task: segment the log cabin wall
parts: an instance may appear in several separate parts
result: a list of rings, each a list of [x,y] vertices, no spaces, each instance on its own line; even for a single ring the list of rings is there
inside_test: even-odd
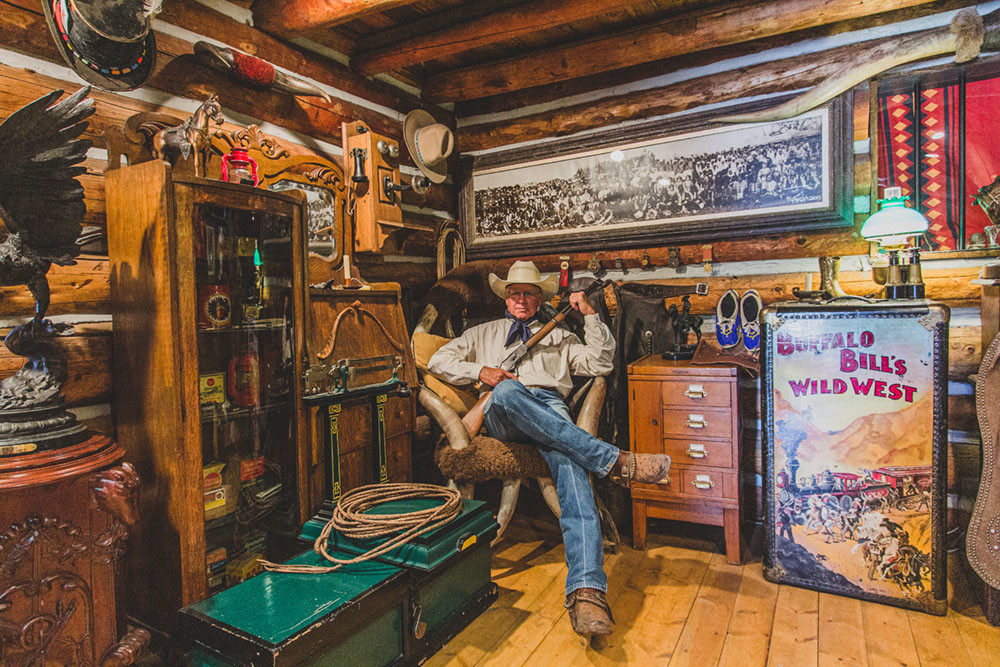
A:
[[[167,0],[154,25],[159,53],[155,73],[141,90],[118,95],[94,89],[98,109],[88,134],[95,141],[84,178],[89,224],[104,226],[104,132],[139,111],[161,111],[185,118],[213,91],[219,94],[230,129],[255,122],[293,152],[317,152],[337,162],[342,158],[340,123],[360,118],[378,132],[400,139],[404,113],[421,105],[456,130],[457,150],[466,155],[481,154],[678,114],[810,87],[828,75],[839,60],[864,42],[893,34],[945,26],[954,10],[972,5],[983,15],[999,6],[999,2],[885,0],[883,13],[870,17],[814,20],[823,3],[807,0],[755,3],[763,9],[786,12],[784,25],[771,24],[764,38],[749,43],[731,39],[734,30],[765,35],[757,24],[739,25],[739,14],[724,14],[726,31],[708,21],[683,21],[655,36],[660,60],[503,94],[490,90],[480,71],[480,86],[465,73],[425,80],[423,90],[356,74],[339,54],[336,36],[317,43],[280,40],[251,26],[250,0]],[[804,284],[807,273],[818,286],[817,256],[843,256],[841,284],[849,293],[864,294],[877,290],[861,259],[868,247],[857,233],[870,205],[872,174],[868,128],[868,86],[854,89],[854,163],[855,225],[853,229],[753,237],[712,243],[712,271],[701,267],[702,243],[680,246],[685,273],[666,268],[667,246],[598,253],[609,269],[619,257],[629,273],[611,274],[620,279],[671,283],[710,282],[710,296],[693,298],[694,310],[704,316],[710,333],[714,302],[725,289],[757,288],[767,303],[791,297],[791,287]],[[76,324],[77,335],[65,339],[72,374],[66,388],[68,403],[96,430],[112,432],[107,256],[88,254],[72,267],[53,267],[48,276],[52,287],[51,316]],[[930,259],[923,268],[929,296],[952,306],[950,362],[952,465],[949,475],[952,506],[974,496],[979,456],[972,390],[966,379],[980,363],[979,288],[970,284],[984,259]],[[0,118],[52,89],[76,90],[82,83],[60,58],[37,0],[6,0],[0,4]],[[435,280],[434,241],[440,225],[456,217],[456,187],[449,181],[420,198],[409,191],[403,195],[405,219],[427,230],[391,238],[384,255],[355,256],[361,273],[367,280],[398,280],[418,299],[421,290]],[[323,86],[334,102],[253,90],[199,64],[192,56],[192,43],[201,39],[250,53]],[[31,307],[30,294],[20,288],[3,288],[0,315],[7,329],[27,317]],[[372,60],[397,57],[374,49],[354,63],[356,71],[375,71]],[[0,348],[0,376],[12,374],[22,362]],[[620,46],[612,42],[579,55],[614,59]],[[561,253],[530,257],[545,271],[557,270]],[[571,253],[573,269],[581,272],[593,253]],[[404,177],[417,173],[407,153],[402,151]],[[709,44],[714,48],[685,56],[692,43]],[[648,271],[638,268],[645,252],[656,269]],[[454,112],[433,101],[455,100]],[[498,10],[517,3],[497,0]],[[595,3],[579,3],[581,13]],[[494,72],[510,78],[519,72]]]
[[[410,87],[358,76],[340,62],[278,40],[249,26],[249,3],[199,2],[192,0],[168,0],[153,26],[158,49],[156,71],[140,90],[118,94],[93,88],[97,109],[86,134],[93,142],[82,178],[87,208],[85,224],[105,227],[104,174],[107,155],[103,134],[107,128],[118,128],[134,113],[156,111],[186,119],[213,91],[219,95],[228,131],[255,123],[294,154],[315,153],[341,164],[341,122],[362,119],[377,132],[402,141],[402,120],[409,110],[423,106],[441,122],[454,125],[452,112],[439,106],[423,104]],[[75,266],[53,266],[47,275],[52,290],[48,317],[75,325],[75,334],[60,340],[67,353],[70,376],[64,388],[68,405],[91,429],[113,435],[111,356],[111,318],[109,302],[109,263],[100,243],[97,252],[84,253]],[[39,0],[8,0],[0,4],[0,119],[54,89],[73,92],[85,84],[62,60],[48,28]],[[430,284],[436,277],[434,257],[437,228],[454,217],[454,192],[450,182],[433,188],[423,198],[407,190],[403,195],[404,221],[420,228],[389,238],[382,254],[355,255],[356,271],[369,281],[394,280],[408,287]],[[302,97],[251,89],[195,61],[191,45],[202,39],[256,55],[285,70],[319,83],[332,99],[332,104],[316,97]],[[33,299],[25,287],[3,287],[0,302],[2,335],[28,318],[33,311]],[[11,375],[25,362],[0,345],[0,380]],[[404,149],[400,154],[403,179],[419,173]]]
[[[522,148],[584,133],[619,128],[625,124],[718,108],[720,116],[726,106],[809,88],[838,69],[846,56],[868,41],[903,32],[947,26],[956,9],[972,6],[982,15],[996,9],[999,3],[931,2],[882,15],[794,33],[754,42],[754,50],[738,44],[685,56],[682,45],[718,38],[709,22],[679,25],[673,39],[679,55],[661,63],[649,63],[622,70],[456,103],[457,145],[464,156],[486,155],[515,147]],[[792,287],[802,287],[811,274],[812,285],[819,286],[818,256],[841,256],[840,284],[849,294],[864,295],[878,292],[865,259],[870,245],[860,237],[859,229],[872,210],[874,177],[869,132],[871,86],[866,82],[853,88],[854,227],[828,231],[760,236],[711,243],[711,269],[702,266],[703,243],[680,245],[681,270],[667,268],[668,246],[549,254],[519,257],[532,260],[544,271],[559,271],[560,257],[568,255],[575,272],[585,272],[588,261],[596,256],[614,279],[672,284],[709,283],[709,296],[691,296],[692,311],[705,317],[705,335],[714,335],[714,304],[725,290],[757,289],[766,304],[793,298]],[[979,301],[981,290],[970,282],[989,258],[952,255],[926,259],[922,269],[928,296],[952,308],[949,357],[949,439],[948,504],[953,518],[964,525],[978,489],[980,449],[973,388],[968,376],[977,371],[981,356]],[[811,3],[785,3],[790,24],[795,22],[797,8]],[[591,58],[611,57],[610,44],[592,50]],[[954,61],[944,58],[919,66],[946,65]],[[760,488],[762,467],[758,446],[757,479]],[[539,69],[558,68],[561,64],[538,62]],[[640,268],[644,256],[654,269]],[[619,259],[626,271],[612,270]]]

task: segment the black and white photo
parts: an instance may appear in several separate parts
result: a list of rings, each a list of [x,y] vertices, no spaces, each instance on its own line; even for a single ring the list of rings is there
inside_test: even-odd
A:
[[[842,147],[832,145],[831,124],[844,122],[838,105],[829,105],[792,119],[745,125],[701,124],[688,129],[622,142],[620,132],[608,145],[507,163],[478,165],[473,168],[470,189],[466,183],[466,239],[471,253],[530,247],[539,251],[575,248],[625,247],[638,238],[649,240],[693,240],[766,231],[771,227],[804,224],[811,227],[849,224],[842,212],[843,192],[838,157]]]

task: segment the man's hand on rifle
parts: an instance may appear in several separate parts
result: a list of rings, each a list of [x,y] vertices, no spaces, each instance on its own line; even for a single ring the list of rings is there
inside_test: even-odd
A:
[[[512,379],[517,381],[517,376],[510,372],[498,368],[488,367],[484,366],[479,374],[479,378],[480,382],[490,387],[494,387],[504,380]]]
[[[582,314],[585,315],[595,314],[596,312],[584,295],[584,291],[578,291],[570,294],[569,298],[569,302],[571,306]]]

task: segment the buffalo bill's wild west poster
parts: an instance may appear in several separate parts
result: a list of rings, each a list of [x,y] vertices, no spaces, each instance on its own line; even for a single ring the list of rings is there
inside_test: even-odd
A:
[[[943,449],[946,433],[947,307],[915,301],[883,302],[861,305],[777,304],[764,312],[763,419],[765,455],[766,576],[772,580],[942,614],[947,610],[943,541]]]

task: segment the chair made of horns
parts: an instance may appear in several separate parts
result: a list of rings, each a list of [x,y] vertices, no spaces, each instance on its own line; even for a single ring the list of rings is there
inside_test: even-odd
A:
[[[460,490],[465,497],[472,497],[474,483],[497,479],[503,483],[497,520],[500,526],[496,540],[500,538],[511,519],[523,480],[533,478],[537,481],[543,498],[558,518],[561,514],[555,486],[548,466],[534,445],[504,442],[482,434],[471,437],[462,423],[459,409],[467,409],[476,398],[467,396],[463,400],[452,395],[446,400],[427,385],[448,394],[454,389],[425,373],[425,382],[418,394],[418,401],[443,431],[443,444],[437,448],[434,459],[451,486]],[[505,272],[509,262],[479,261],[465,264],[452,270],[429,290],[428,299],[414,333],[414,348],[418,347],[417,336],[440,332],[454,338],[462,314],[474,322],[503,316],[503,304],[491,292],[486,278],[489,272]],[[567,402],[578,426],[596,436],[604,403],[607,383],[604,377],[586,378]],[[615,524],[600,497],[594,493],[605,534],[615,547],[619,540]],[[422,355],[417,354],[419,368]]]
[[[441,472],[449,481],[449,485],[459,489],[464,497],[471,497],[473,484],[494,479],[503,481],[497,520],[500,527],[496,539],[501,537],[512,517],[523,480],[533,478],[537,481],[543,498],[558,519],[561,514],[556,489],[548,466],[534,445],[501,441],[483,434],[472,437],[467,431],[457,411],[431,390],[424,386],[419,390],[418,401],[443,430],[445,442],[435,453],[435,460]],[[591,434],[596,435],[606,391],[606,383],[604,377],[594,377],[575,394],[585,394],[580,401],[576,424]]]

